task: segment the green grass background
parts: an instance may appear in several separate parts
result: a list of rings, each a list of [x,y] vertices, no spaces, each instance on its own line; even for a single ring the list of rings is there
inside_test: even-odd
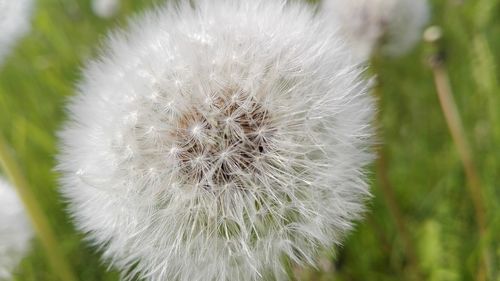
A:
[[[376,73],[381,83],[378,89],[379,99],[381,141],[384,147],[386,172],[403,215],[402,222],[407,229],[417,258],[419,276],[411,267],[393,219],[387,207],[380,185],[380,171],[374,166],[371,171],[373,198],[369,205],[370,211],[332,258],[320,269],[307,269],[296,272],[298,280],[475,280],[481,247],[488,248],[490,265],[487,280],[500,281],[500,91],[499,87],[500,43],[500,5],[498,0],[433,0],[431,23],[443,27],[443,39],[435,46],[420,44],[410,54],[398,59],[376,57],[371,72]],[[104,20],[92,15],[89,0],[38,0],[36,5],[31,32],[22,40],[0,68],[0,131],[7,139],[32,189],[49,218],[64,254],[80,280],[119,280],[119,275],[101,263],[95,249],[83,240],[83,236],[75,231],[57,191],[57,175],[53,170],[57,151],[56,132],[65,118],[64,104],[73,91],[83,63],[95,54],[107,31],[114,27],[125,25],[127,17],[161,1],[145,0],[123,0],[119,15],[110,20]],[[480,174],[488,221],[487,237],[480,242],[463,168],[441,112],[427,58],[438,50],[443,52],[456,99]],[[47,261],[41,244],[35,238],[32,249],[16,271],[14,280],[29,281],[49,281],[58,280]]]

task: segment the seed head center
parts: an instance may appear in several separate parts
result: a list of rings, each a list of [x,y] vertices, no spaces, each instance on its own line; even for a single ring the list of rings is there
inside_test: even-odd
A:
[[[190,108],[180,115],[176,129],[175,136],[180,153],[176,153],[180,172],[185,179],[196,186],[200,186],[208,190],[215,190],[229,187],[244,188],[247,181],[251,181],[253,176],[261,172],[259,161],[263,161],[261,157],[270,151],[270,138],[274,132],[270,120],[269,112],[255,98],[236,90],[226,90],[222,93],[216,93],[209,103],[199,104]]]

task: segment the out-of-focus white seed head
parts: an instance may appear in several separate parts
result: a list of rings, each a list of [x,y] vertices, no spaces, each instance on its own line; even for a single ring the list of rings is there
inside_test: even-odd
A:
[[[93,12],[98,16],[102,18],[110,18],[114,16],[118,11],[120,7],[120,0],[92,0],[91,4]]]
[[[322,0],[322,12],[326,17],[330,24],[339,29],[340,33],[346,37],[357,58],[361,60],[367,60],[375,49],[380,48],[383,53],[390,56],[398,56],[408,52],[421,37],[422,29],[427,22],[429,17],[429,8],[427,0]]]
[[[30,224],[27,218],[23,207],[15,191],[7,182],[0,178],[0,280],[9,280],[13,271],[25,254],[29,248],[31,238],[33,237],[33,232]]]
[[[16,41],[29,31],[30,27],[30,21],[33,2],[32,0],[0,0],[0,64],[4,58],[10,51]]]
[[[299,264],[316,264],[319,251],[339,244],[361,214],[368,192],[363,168],[372,159],[371,146],[373,105],[359,66],[350,59],[350,51],[321,19],[315,17],[311,8],[297,3],[263,0],[252,1],[202,0],[193,5],[183,4],[158,9],[139,17],[127,30],[112,34],[101,57],[87,65],[77,94],[69,106],[70,120],[61,132],[62,151],[59,160],[64,195],[68,199],[77,224],[103,252],[104,257],[123,272],[125,278],[137,275],[147,280],[257,280],[269,277],[282,280],[286,275],[281,262],[284,256]]]

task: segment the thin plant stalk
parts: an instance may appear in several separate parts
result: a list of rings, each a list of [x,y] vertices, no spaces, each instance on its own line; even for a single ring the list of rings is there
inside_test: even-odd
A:
[[[56,273],[62,281],[78,281],[63,255],[56,238],[51,228],[47,218],[30,188],[19,167],[10,153],[9,148],[3,137],[0,134],[0,163],[4,171],[16,189],[19,196],[23,204],[35,230],[44,248],[51,265]]]
[[[466,137],[464,127],[459,114],[453,94],[448,75],[443,60],[436,56],[431,62],[437,94],[439,99],[440,105],[449,130],[458,152],[460,158],[463,165],[466,177],[469,195],[472,201],[475,213],[475,217],[481,242],[485,241],[487,231],[486,214],[481,185],[477,170],[473,160],[472,151]],[[476,279],[481,281],[487,279],[488,269],[488,256],[487,252],[484,248],[478,271]]]
[[[418,261],[411,237],[409,233],[405,222],[406,220],[397,201],[397,198],[392,185],[389,179],[385,152],[381,147],[378,152],[377,164],[377,175],[380,188],[390,215],[395,223],[396,229],[403,245],[410,269],[414,272],[416,277],[420,276]]]
[[[377,151],[376,169],[379,186],[387,208],[391,217],[395,224],[397,233],[401,240],[406,258],[408,261],[409,267],[414,273],[417,278],[420,276],[420,272],[418,260],[415,249],[414,250],[412,239],[409,233],[405,222],[406,220],[397,201],[397,198],[392,185],[388,176],[388,172],[386,152],[384,147],[379,147]],[[377,84],[374,89],[374,92],[377,99],[381,100],[382,98],[380,83]],[[377,117],[377,123],[382,124],[380,113],[380,111]],[[374,61],[375,68],[377,65],[377,61]],[[381,128],[381,124],[379,126],[379,131]]]

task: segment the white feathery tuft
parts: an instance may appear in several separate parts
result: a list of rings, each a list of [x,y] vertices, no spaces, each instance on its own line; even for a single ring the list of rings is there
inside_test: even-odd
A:
[[[340,33],[346,36],[348,42],[358,59],[365,60],[369,58],[374,50],[380,47],[381,51],[385,54],[391,56],[399,56],[409,51],[421,37],[422,30],[429,18],[429,8],[427,0],[322,0],[322,11],[331,25],[339,29]]]
[[[33,4],[33,0],[0,0],[0,63],[2,62],[5,56],[9,53],[15,42],[28,32],[30,28],[31,12]]]
[[[112,33],[100,58],[86,65],[77,95],[69,105],[70,120],[61,132],[61,151],[58,168],[62,173],[62,192],[68,200],[76,223],[103,252],[103,257],[122,271],[125,279],[136,276],[148,280],[257,280],[271,278],[283,280],[287,277],[281,261],[286,257],[298,264],[315,264],[318,252],[340,244],[364,211],[364,202],[369,195],[364,168],[372,159],[372,144],[374,104],[362,75],[363,69],[350,59],[350,52],[325,23],[315,17],[311,8],[303,4],[264,0],[249,1],[199,0],[194,8],[188,4],[170,5],[145,14],[135,20],[127,30]]]
[[[118,11],[120,7],[120,0],[92,0],[91,6],[94,13],[98,16],[102,18],[110,18],[114,16]]]
[[[0,178],[0,280],[9,280],[12,276],[12,272],[29,249],[30,245],[30,241],[33,236],[33,231],[24,210],[23,206],[18,197],[15,191],[7,182]]]

